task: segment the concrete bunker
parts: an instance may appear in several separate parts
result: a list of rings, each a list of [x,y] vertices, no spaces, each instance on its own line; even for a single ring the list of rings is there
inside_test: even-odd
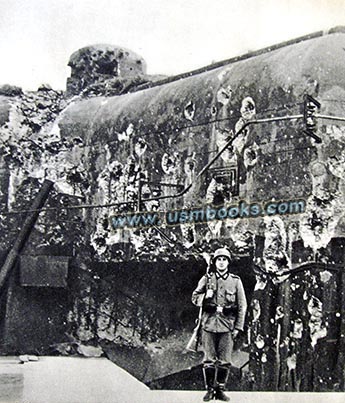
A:
[[[121,82],[120,96],[106,96],[103,88],[125,71],[118,53],[113,57],[106,49],[97,66],[96,58],[85,87],[77,79],[68,81],[70,94],[77,95],[89,88],[81,97],[65,99],[64,95],[46,87],[29,94],[14,90],[11,95],[1,95],[1,194],[1,248],[5,257],[15,241],[26,211],[45,180],[52,180],[54,185],[38,218],[20,254],[40,261],[47,276],[52,262],[57,267],[57,257],[67,258],[61,264],[61,277],[44,279],[48,286],[21,281],[22,258],[14,269],[2,296],[1,341],[5,352],[41,352],[53,349],[60,354],[74,354],[88,347],[101,348],[117,363],[156,386],[179,383],[176,373],[183,370],[177,362],[194,320],[193,308],[189,303],[190,292],[204,268],[202,252],[211,251],[216,242],[229,247],[237,257],[236,265],[248,288],[249,297],[253,293],[248,342],[251,360],[242,388],[264,390],[344,390],[343,374],[344,362],[342,275],[344,227],[341,202],[344,192],[343,161],[335,151],[345,149],[343,123],[321,120],[317,133],[324,141],[319,145],[303,134],[303,125],[297,120],[246,126],[249,120],[298,114],[306,91],[320,100],[326,113],[342,116],[341,100],[344,94],[343,58],[344,34],[336,30],[327,35],[316,35],[209,67],[201,71],[157,83],[143,78],[130,83],[132,92],[126,92],[127,82]],[[281,201],[280,215],[228,218],[200,224],[130,230],[124,227],[115,232],[107,219],[113,214],[139,211],[163,211],[203,206],[209,195],[209,203],[237,203],[244,199],[248,205]],[[242,133],[212,166],[215,177],[225,178],[226,192],[214,197],[210,176],[195,177],[241,128]],[[302,213],[284,214],[287,200],[305,200],[307,209]],[[337,358],[335,363],[327,362],[325,368],[336,369],[332,378],[320,369],[324,363],[323,351]],[[135,366],[135,362],[151,363],[151,376]],[[159,198],[173,195],[190,185],[189,190],[179,198]],[[144,74],[142,67],[134,66],[138,59],[134,57],[133,72]],[[159,360],[168,356],[172,365],[168,368]],[[325,56],[325,47],[335,56],[331,62]],[[313,381],[311,375],[316,373],[312,363],[318,362],[317,379]],[[308,365],[307,376],[301,377],[300,367]],[[185,355],[183,365],[197,363]],[[173,344],[176,348],[174,358],[167,353]],[[273,383],[263,373],[275,373]],[[58,279],[65,287],[51,287]],[[38,326],[38,316],[44,319],[44,326]],[[334,295],[326,294],[333,287]],[[315,60],[321,67],[315,70]]]

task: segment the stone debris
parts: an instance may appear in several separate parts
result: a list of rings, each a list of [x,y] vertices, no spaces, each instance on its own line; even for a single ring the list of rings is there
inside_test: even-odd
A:
[[[33,355],[21,355],[18,357],[20,361],[20,363],[31,362],[35,362],[39,361],[39,358],[37,356]]]
[[[0,95],[11,97],[21,96],[23,93],[23,91],[21,87],[14,86],[14,85],[5,84],[0,86]]]
[[[101,357],[103,353],[103,351],[101,347],[97,347],[80,344],[77,349],[79,353],[80,354],[86,357]]]

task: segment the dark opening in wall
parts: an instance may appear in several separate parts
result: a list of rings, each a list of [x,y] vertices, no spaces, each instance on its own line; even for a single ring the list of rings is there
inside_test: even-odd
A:
[[[211,168],[208,173],[209,188],[208,189],[209,197],[211,197],[211,203],[214,205],[219,205],[223,204],[227,200],[231,200],[232,197],[239,194],[238,169],[236,165],[230,165],[232,166]]]
[[[99,61],[97,71],[97,73],[107,75],[113,75],[111,76],[117,75],[118,67],[118,63],[114,60],[110,61]]]

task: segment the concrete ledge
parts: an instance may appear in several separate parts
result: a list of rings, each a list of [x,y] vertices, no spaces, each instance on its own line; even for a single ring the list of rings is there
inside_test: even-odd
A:
[[[40,357],[38,362],[27,362],[22,365],[17,357],[0,357],[0,403],[7,403],[197,403],[201,402],[205,391],[151,391],[146,386],[105,358],[53,357]],[[339,403],[345,402],[345,393],[291,393],[269,392],[227,392],[232,402],[241,403],[261,402],[270,403],[298,403],[309,402],[322,403],[326,402]]]

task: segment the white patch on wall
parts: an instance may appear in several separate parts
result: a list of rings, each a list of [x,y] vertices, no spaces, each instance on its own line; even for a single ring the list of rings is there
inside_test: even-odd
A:
[[[322,316],[323,318],[322,309],[323,303],[316,297],[312,296],[308,303],[308,311],[310,315],[309,324],[310,334],[311,340],[311,344],[314,349],[319,339],[323,338],[327,336],[327,330],[323,323]]]
[[[207,266],[209,266],[211,262],[211,258],[212,258],[211,254],[206,252],[202,252],[201,255],[206,262]]]
[[[188,224],[190,223],[186,224],[180,224],[181,233],[183,238],[183,243],[184,247],[188,249],[192,247],[196,241],[197,237],[197,235],[194,224]]]
[[[133,245],[135,248],[136,252],[139,252],[145,244],[145,240],[144,239],[141,235],[136,235],[132,230],[130,233],[130,240]]]
[[[285,225],[283,221],[280,217],[264,217],[265,229],[265,239],[264,244],[263,257],[264,267],[267,272],[283,272],[291,269],[291,261],[287,254],[287,237],[286,232]]]
[[[216,220],[212,221],[208,221],[207,224],[209,231],[206,236],[206,239],[209,240],[213,239],[217,239],[221,237],[221,230],[223,223],[223,221],[221,220]]]
[[[254,299],[252,304],[253,308],[252,306],[253,317],[252,322],[254,323],[258,321],[261,315],[261,310],[260,303],[258,299]]]
[[[250,97],[247,97],[242,100],[241,108],[240,109],[241,117],[237,122],[235,126],[235,133],[239,132],[245,124],[249,121],[254,119],[256,114],[256,108],[254,100]]]
[[[253,144],[253,145],[244,149],[243,157],[243,161],[245,166],[247,169],[250,168],[254,167],[258,161],[258,153],[259,147],[255,141]]]
[[[301,319],[299,318],[297,318],[297,319],[293,321],[293,329],[290,333],[290,337],[293,338],[298,339],[302,339],[303,329],[303,323]]]
[[[189,184],[192,183],[195,177],[196,162],[195,153],[193,153],[192,156],[186,158],[185,162],[184,163],[184,171],[186,175],[186,179],[185,184]]]
[[[134,127],[133,123],[129,123],[129,124],[125,131],[116,135],[118,135],[118,139],[119,141],[123,141],[128,142],[131,138],[134,133]]]
[[[287,358],[287,365],[289,372],[293,370],[296,370],[297,358],[296,354],[294,352],[292,355]]]
[[[106,240],[106,244],[107,246],[119,243],[119,241],[120,243],[122,238],[121,235],[121,231],[123,230],[118,230],[113,233],[110,233],[110,235],[106,234],[107,236]]]
[[[193,101],[189,101],[191,102],[188,102],[184,109],[184,117],[192,122],[194,117],[196,109],[195,104]]]
[[[18,168],[13,168],[10,172],[9,182],[8,189],[8,194],[7,207],[9,211],[10,211],[15,204],[15,197],[17,190],[18,187],[22,182],[26,176],[24,171],[22,169]]]
[[[258,349],[263,349],[265,345],[265,343],[264,339],[261,335],[257,335],[255,342],[254,342]]]
[[[247,97],[243,99],[242,102],[240,110],[241,115],[244,120],[247,121],[254,119],[254,118],[256,114],[256,108],[254,100],[251,97]]]
[[[145,140],[140,137],[135,141],[134,149],[135,153],[138,157],[140,157],[144,154],[147,149],[147,144]]]
[[[315,254],[319,248],[325,248],[333,237],[335,236],[336,228],[344,213],[343,207],[345,192],[345,126],[340,127],[335,125],[326,125],[326,134],[323,138],[323,141],[317,149],[318,157],[309,166],[312,182],[312,195],[308,198],[306,211],[301,220],[300,234],[306,247],[311,247]]]
[[[256,282],[255,286],[254,291],[262,290],[265,289],[265,288],[267,284],[267,280],[262,280],[264,279],[260,276],[256,276]]]
[[[219,152],[229,141],[233,135],[233,133],[232,132],[224,131],[216,129],[215,134],[216,144],[218,148]],[[220,157],[224,162],[229,163],[236,163],[237,159],[236,155],[234,153],[231,148],[226,148],[222,153]]]
[[[275,321],[277,321],[283,318],[284,316],[284,311],[282,306],[277,306],[276,308]]]
[[[303,240],[305,247],[309,247],[313,249],[314,253],[321,248],[325,248],[333,237],[338,223],[343,213],[343,204],[341,198],[336,196],[331,198],[326,202],[321,205],[318,198],[312,196],[308,198],[305,214],[301,218],[300,234]]]
[[[171,154],[165,153],[164,153],[162,158],[161,165],[164,173],[170,175],[171,175],[177,172],[178,168],[178,160],[179,160],[177,151]]]
[[[54,122],[49,134],[49,137],[51,141],[57,141],[61,140],[60,128],[59,124],[58,119]]]
[[[222,87],[218,90],[216,98],[217,98],[217,102],[221,103],[224,106],[228,105],[231,99],[232,94],[232,90],[230,86],[226,86],[228,87]]]
[[[329,281],[332,277],[332,273],[331,273],[328,271],[322,271],[324,272],[320,272],[320,278],[323,283],[328,283]]]
[[[226,68],[225,68],[219,73],[217,77],[220,82],[224,81],[225,76],[231,71],[232,67],[228,67]]]

